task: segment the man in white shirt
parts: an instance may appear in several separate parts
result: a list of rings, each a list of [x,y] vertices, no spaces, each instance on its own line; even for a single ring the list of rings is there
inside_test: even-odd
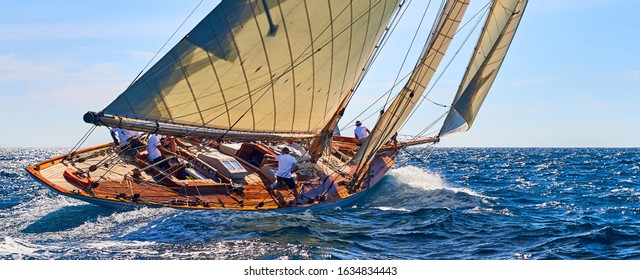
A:
[[[357,145],[360,146],[369,135],[371,133],[369,129],[366,127],[361,125],[363,124],[359,121],[356,121],[355,126],[356,124],[356,127],[354,131],[354,134],[357,141]]]
[[[278,162],[278,168],[276,173],[277,181],[277,186],[284,182],[293,192],[295,197],[295,201],[296,205],[302,205],[299,203],[297,187],[292,177],[292,173],[298,170],[297,160],[289,154],[290,150],[286,147],[282,149],[282,155],[276,155],[275,158]]]
[[[147,146],[148,159],[150,162],[157,163],[163,160],[164,159],[162,156],[160,151],[158,147],[161,146],[160,140],[156,134],[151,134],[148,139]],[[158,166],[164,169],[168,169],[170,167],[168,163],[165,161],[161,163]]]
[[[128,130],[116,127],[110,130],[111,135],[115,144],[119,146],[121,151],[125,151],[129,153],[134,156],[138,154],[138,148],[139,148],[145,145],[138,139],[141,133],[137,132]]]
[[[129,141],[131,137],[137,136],[134,132],[120,128],[116,127],[110,130],[111,134],[112,137],[115,144],[121,147],[124,147]]]

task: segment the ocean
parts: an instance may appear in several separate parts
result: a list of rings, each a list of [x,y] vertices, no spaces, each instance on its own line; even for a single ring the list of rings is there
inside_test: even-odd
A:
[[[192,211],[144,208],[126,211],[104,208],[57,195],[29,176],[23,169],[28,165],[67,152],[66,149],[0,148],[0,259],[5,260],[524,260],[609,260],[640,259],[640,148],[437,148],[429,154],[414,150],[402,153],[396,165],[366,196],[355,204],[320,212],[308,211],[294,214],[221,211]]]

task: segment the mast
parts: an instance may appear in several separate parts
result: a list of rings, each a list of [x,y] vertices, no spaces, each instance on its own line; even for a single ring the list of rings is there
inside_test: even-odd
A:
[[[402,124],[408,117],[411,111],[416,105],[426,88],[448,48],[465,12],[469,2],[468,0],[448,0],[442,7],[438,19],[436,19],[433,30],[427,41],[425,49],[405,86],[401,90],[392,103],[378,121],[366,141],[362,145],[352,160],[352,162],[359,162],[358,171],[361,175],[366,172],[362,172],[373,158],[379,149],[394,136]]]

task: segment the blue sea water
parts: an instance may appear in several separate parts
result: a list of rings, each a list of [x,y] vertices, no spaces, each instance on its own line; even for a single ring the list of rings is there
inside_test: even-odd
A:
[[[55,194],[24,172],[24,166],[64,153],[67,149],[0,148],[0,259],[58,259],[65,260],[178,259],[182,260],[205,259],[294,259],[493,260],[530,259],[640,259],[640,149],[542,148],[436,148],[428,158],[417,150],[402,154],[397,164],[374,189],[354,205],[325,211],[288,214],[277,213],[189,211],[144,208],[127,211],[117,211],[81,202]]]

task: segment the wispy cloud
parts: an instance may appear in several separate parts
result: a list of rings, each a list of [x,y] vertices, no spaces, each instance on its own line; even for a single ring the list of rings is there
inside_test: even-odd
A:
[[[169,30],[173,29],[165,23],[158,22],[132,23],[93,23],[89,24],[65,23],[41,24],[37,23],[0,24],[0,41],[31,40],[56,40],[104,38],[141,37],[158,36],[168,36]]]
[[[123,79],[116,75],[122,71],[117,63],[103,63],[83,65],[78,63],[49,61],[35,61],[23,60],[16,58],[16,55],[0,55],[0,84],[21,81],[80,81],[84,80],[99,81],[105,81],[121,80]]]
[[[98,109],[104,107],[124,89],[124,84],[116,82],[82,82],[73,84],[57,85],[46,90],[35,88],[31,89],[25,92],[25,97],[32,101],[72,104],[82,104],[84,107]]]
[[[534,79],[515,79],[510,81],[509,83],[513,86],[519,87],[526,86],[542,84],[546,83],[552,80],[551,78],[536,78]]]
[[[52,78],[59,76],[59,72],[54,69],[59,68],[52,65],[37,64],[22,60],[16,59],[16,55],[10,54],[12,55],[0,55],[0,85],[13,82],[35,81],[44,78]]]
[[[121,52],[132,57],[136,58],[140,58],[149,60],[153,58],[155,54],[156,53],[150,52],[141,51],[137,51],[133,50],[135,51],[129,51]]]
[[[31,102],[52,103],[98,104],[102,106],[109,100],[113,98],[127,86],[127,80],[121,75],[121,67],[114,63],[102,63],[90,65],[84,65],[68,63],[19,60],[13,55],[0,56],[0,84],[5,89],[2,95],[9,95],[13,99],[20,99]]]
[[[640,70],[636,71],[628,71],[623,73],[624,79],[627,82],[633,82],[631,83],[639,82],[640,80]]]
[[[583,110],[593,112],[599,112],[613,109],[618,108],[618,104],[614,101],[610,100],[604,100],[588,96],[578,99],[576,103],[577,108],[581,108]]]
[[[559,11],[565,11],[569,9],[581,11],[591,11],[600,9],[600,10],[607,6],[615,5],[614,2],[604,1],[595,1],[573,0],[564,0],[562,1],[538,1],[541,3],[531,3],[532,5],[528,5],[527,10],[527,14],[550,13],[555,13]],[[551,2],[554,4],[548,4],[545,2]]]

